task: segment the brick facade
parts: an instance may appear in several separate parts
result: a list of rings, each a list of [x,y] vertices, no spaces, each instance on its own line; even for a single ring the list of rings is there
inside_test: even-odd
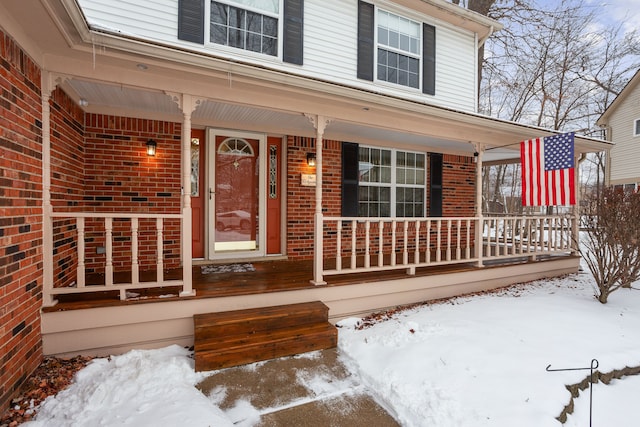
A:
[[[40,311],[42,296],[42,183],[41,74],[38,67],[15,42],[12,38],[0,31],[0,413],[4,410],[10,399],[29,375],[35,370],[42,358],[42,347],[40,333]]]
[[[86,114],[84,131],[85,137],[85,181],[83,206],[87,211],[104,212],[167,213],[181,214],[181,127],[180,123],[91,114]],[[99,247],[104,247],[104,222],[93,220],[86,223],[86,263],[89,272],[104,272],[105,255],[97,253]],[[131,253],[131,221],[115,219],[113,227],[114,269],[130,269]],[[141,270],[155,267],[156,257],[156,220],[141,220],[139,226],[139,262]],[[180,263],[180,220],[165,220],[163,225],[164,255],[164,268],[177,268]],[[146,154],[146,142],[150,139],[156,140],[158,146],[156,156],[151,157]]]

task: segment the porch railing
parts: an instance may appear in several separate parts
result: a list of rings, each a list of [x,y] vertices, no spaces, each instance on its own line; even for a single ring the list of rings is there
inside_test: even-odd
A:
[[[322,276],[399,269],[406,269],[408,274],[414,274],[417,267],[471,263],[480,266],[489,261],[528,257],[532,260],[541,255],[567,254],[573,251],[572,236],[573,218],[568,216],[503,216],[495,217],[382,218],[342,217],[322,217],[323,238],[323,261]]]
[[[71,286],[57,287],[53,285],[54,278],[45,278],[44,296],[46,301],[55,302],[54,295],[93,292],[100,292],[117,290],[121,300],[127,299],[126,290],[172,286],[182,286],[184,291],[184,280],[165,280],[164,275],[164,255],[165,251],[164,232],[164,225],[167,220],[181,220],[183,216],[179,214],[93,213],[66,213],[56,212],[51,214],[52,226],[55,221],[67,220],[75,223],[75,261],[76,266],[75,279]],[[104,243],[104,284],[86,284],[86,258],[85,225],[88,220],[95,221],[102,224],[101,229],[98,233]],[[126,283],[114,283],[114,223],[115,219],[130,222],[130,227],[124,232],[128,235],[119,238],[130,242],[130,263],[122,268],[131,272],[131,280]],[[155,281],[140,281],[140,250],[139,227],[140,221],[155,221],[155,243],[150,244],[155,247],[155,265],[152,266],[156,273]]]

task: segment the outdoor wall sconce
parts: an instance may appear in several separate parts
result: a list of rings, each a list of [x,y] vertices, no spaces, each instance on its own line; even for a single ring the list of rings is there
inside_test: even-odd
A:
[[[156,152],[157,144],[155,140],[150,139],[146,142],[147,154],[149,156],[155,156]]]
[[[307,165],[311,167],[315,167],[316,165],[316,157],[315,153],[307,153],[306,160],[307,158]]]

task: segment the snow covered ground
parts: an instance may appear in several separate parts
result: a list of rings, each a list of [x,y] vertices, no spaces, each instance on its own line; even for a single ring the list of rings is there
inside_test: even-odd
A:
[[[562,425],[555,419],[571,398],[564,385],[576,383],[588,376],[589,371],[546,372],[546,367],[557,368],[589,367],[592,359],[598,359],[600,372],[640,365],[640,291],[624,289],[612,294],[608,305],[601,305],[593,297],[593,280],[588,272],[563,278],[542,281],[492,294],[458,298],[397,313],[388,320],[361,330],[356,329],[359,319],[341,321],[339,333],[339,349],[347,366],[382,406],[386,408],[403,426],[538,427]],[[195,373],[187,351],[176,345],[159,350],[135,351],[108,359],[97,359],[79,373],[71,387],[44,402],[31,426],[95,426],[99,425],[166,426],[231,426],[235,414],[225,413],[215,405],[216,397],[207,398],[193,387],[207,374]],[[599,383],[594,386],[593,426],[636,426],[640,417],[640,380],[639,376],[613,381],[609,386]],[[589,421],[589,393],[585,390],[576,401],[576,408],[565,426],[586,426]]]

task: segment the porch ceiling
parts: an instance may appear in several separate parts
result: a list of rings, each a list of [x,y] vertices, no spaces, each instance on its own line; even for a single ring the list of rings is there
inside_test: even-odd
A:
[[[166,93],[72,78],[65,81],[63,87],[75,100],[86,102],[83,108],[88,112],[107,114],[129,115],[136,117],[161,118],[167,120],[181,121],[182,114],[177,104]],[[304,114],[233,104],[207,99],[203,99],[192,114],[192,123],[196,126],[235,128],[279,134],[291,134],[312,137],[317,135],[312,123]],[[390,129],[365,125],[332,118],[324,133],[325,139],[365,143],[375,145],[388,145],[391,140],[395,146],[414,147],[426,147],[430,150],[441,152],[455,152],[472,154],[474,150],[472,145],[467,142],[454,141]]]
[[[101,82],[71,78],[64,81],[63,88],[73,99],[87,101],[83,107],[85,111],[100,114],[111,114],[176,121],[181,121],[182,115],[177,103],[166,93],[156,90],[148,90]],[[316,131],[311,121],[302,113],[291,112],[222,102],[210,99],[202,99],[192,115],[192,122],[195,127],[214,127],[266,132],[273,134],[290,134],[311,137],[316,137]],[[325,139],[356,142],[373,145],[388,146],[391,141],[394,146],[409,148],[423,148],[431,151],[472,155],[475,149],[471,143],[458,140],[440,138],[405,130],[400,130],[387,126],[375,126],[346,119],[331,118],[324,134]],[[520,154],[517,144],[510,147],[502,148],[496,147],[486,152],[485,161],[498,161],[517,158]]]

